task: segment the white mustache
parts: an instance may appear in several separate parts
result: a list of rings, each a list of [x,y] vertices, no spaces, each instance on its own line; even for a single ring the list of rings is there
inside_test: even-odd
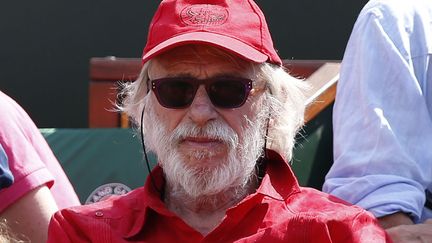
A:
[[[226,124],[220,121],[215,120],[208,123],[204,126],[199,127],[191,122],[184,123],[175,128],[173,132],[170,136],[170,141],[175,144],[179,144],[183,140],[188,137],[203,137],[218,140],[225,144],[230,148],[234,148],[238,144],[239,138],[235,131],[230,127]]]

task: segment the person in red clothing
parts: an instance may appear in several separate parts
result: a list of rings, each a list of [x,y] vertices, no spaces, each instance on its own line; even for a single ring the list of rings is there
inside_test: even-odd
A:
[[[163,0],[150,25],[148,40],[143,55],[143,69],[138,79],[125,87],[122,108],[141,129],[145,146],[158,156],[158,166],[153,169],[144,186],[122,196],[112,197],[97,203],[59,211],[52,217],[49,228],[48,242],[369,242],[385,242],[389,240],[372,215],[359,207],[351,205],[337,198],[313,189],[300,187],[287,162],[291,157],[295,134],[303,122],[305,104],[304,83],[292,77],[283,69],[281,60],[274,48],[263,13],[252,0]]]

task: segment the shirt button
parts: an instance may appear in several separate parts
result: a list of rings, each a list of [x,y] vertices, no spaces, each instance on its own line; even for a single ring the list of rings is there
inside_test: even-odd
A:
[[[102,217],[104,215],[102,211],[97,211],[96,213],[95,211],[95,216],[98,217]]]

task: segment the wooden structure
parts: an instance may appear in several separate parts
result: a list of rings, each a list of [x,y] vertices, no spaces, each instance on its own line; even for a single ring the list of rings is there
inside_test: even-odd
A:
[[[90,59],[90,71],[89,94],[89,127],[94,128],[101,127],[105,128],[114,127],[129,127],[128,117],[115,111],[115,103],[118,97],[119,87],[120,82],[127,82],[134,81],[138,76],[141,66],[141,58],[124,58],[108,57],[100,58],[96,57]]]
[[[89,128],[106,127],[129,127],[129,122],[127,117],[115,111],[114,104],[118,98],[119,82],[127,82],[134,81],[138,76],[141,66],[141,58],[136,58],[96,57],[90,60],[89,106]],[[303,78],[310,84],[311,88],[307,93],[308,100],[305,118],[306,122],[310,121],[321,111],[334,101],[340,65],[340,61],[314,60],[284,60],[284,65],[292,75],[299,78]]]

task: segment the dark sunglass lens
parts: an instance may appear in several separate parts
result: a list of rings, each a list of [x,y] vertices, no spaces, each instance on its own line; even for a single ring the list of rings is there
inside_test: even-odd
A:
[[[181,108],[186,107],[190,105],[194,98],[195,92],[193,85],[185,81],[181,81],[169,80],[170,81],[165,81],[159,84],[157,88],[159,99],[162,105],[168,108]]]
[[[211,100],[213,104],[219,107],[224,108],[236,108],[242,105],[245,101],[247,97],[247,88],[245,84],[241,81],[227,80],[218,81],[213,83],[209,88],[208,93]]]

